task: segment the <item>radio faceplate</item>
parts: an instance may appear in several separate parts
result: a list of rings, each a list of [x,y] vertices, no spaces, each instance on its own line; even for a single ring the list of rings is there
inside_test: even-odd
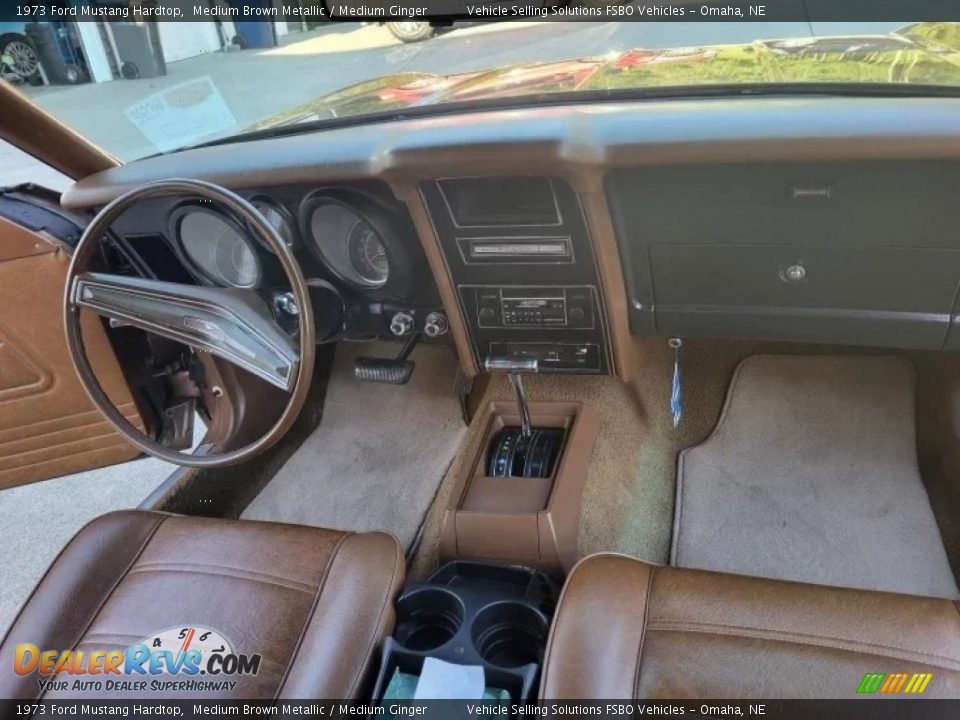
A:
[[[521,297],[508,297],[503,295],[501,290],[501,316],[503,325],[556,325],[563,326],[567,325],[567,314],[565,293],[555,296]]]
[[[591,286],[554,287],[550,286],[509,286],[505,287],[461,285],[459,291],[465,305],[473,308],[473,318],[478,328],[551,328],[593,329],[595,321],[596,290]]]

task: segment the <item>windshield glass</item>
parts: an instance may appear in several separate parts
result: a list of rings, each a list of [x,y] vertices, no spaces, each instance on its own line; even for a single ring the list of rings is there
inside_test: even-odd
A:
[[[3,22],[0,35],[3,77],[52,114],[123,161],[265,129],[409,110],[436,112],[472,101],[530,103],[556,100],[563,93],[600,97],[678,89],[678,95],[772,87],[786,93],[829,83],[831,92],[883,88],[898,93],[960,92],[960,22],[833,22],[457,22],[440,28],[425,21],[383,22],[315,22],[296,19],[244,22],[210,13],[207,19],[188,22],[100,22],[77,20]],[[227,7],[207,0],[195,0],[190,7]]]

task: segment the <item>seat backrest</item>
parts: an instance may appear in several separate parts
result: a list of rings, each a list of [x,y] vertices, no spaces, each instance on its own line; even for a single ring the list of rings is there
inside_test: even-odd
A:
[[[542,699],[797,698],[854,698],[869,693],[895,693],[934,698],[960,698],[960,605],[956,601],[804,584],[653,565],[621,555],[601,554],[584,559],[569,575],[558,606],[546,654],[541,687]]]
[[[100,516],[81,529],[56,558],[0,642],[0,698],[22,700],[188,698],[199,696],[224,700],[293,698],[350,699],[366,697],[381,643],[393,631],[393,601],[405,576],[405,557],[397,539],[383,532],[353,533],[299,525],[180,515],[140,510],[123,510]],[[123,659],[131,646],[148,645],[150,652],[182,651],[192,644],[194,654],[211,634],[223,648],[207,645],[201,662],[210,663],[229,645],[229,653],[260,657],[254,671],[240,675],[209,675],[210,686],[202,691],[176,682],[191,679],[187,672],[150,674],[151,683],[139,688],[135,683],[76,685],[71,678],[84,679],[96,653],[102,657],[92,679],[146,681],[146,677],[129,671],[126,658],[122,668],[104,669],[103,652],[118,651]],[[55,659],[76,659],[79,669],[70,668],[55,679],[70,681],[50,687],[37,682],[53,678],[36,661],[49,650]],[[33,657],[16,673],[18,646],[36,646],[20,658]]]

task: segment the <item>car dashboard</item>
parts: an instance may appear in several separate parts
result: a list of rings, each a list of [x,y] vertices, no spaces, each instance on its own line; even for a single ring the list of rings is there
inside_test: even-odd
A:
[[[62,197],[66,207],[96,209],[134,186],[168,177],[192,177],[220,184],[250,199],[291,248],[311,285],[319,340],[419,334],[451,335],[466,375],[479,373],[489,357],[536,358],[542,372],[633,375],[637,367],[634,339],[647,336],[735,338],[941,350],[960,347],[957,299],[960,265],[955,236],[960,210],[952,196],[960,178],[960,115],[952,99],[806,96],[603,103],[450,114],[319,129],[195,148],[113,168],[78,182]],[[284,299],[275,260],[230,219],[188,198],[170,198],[139,206],[119,220],[110,243],[116,259],[148,277],[263,289],[282,316]]]

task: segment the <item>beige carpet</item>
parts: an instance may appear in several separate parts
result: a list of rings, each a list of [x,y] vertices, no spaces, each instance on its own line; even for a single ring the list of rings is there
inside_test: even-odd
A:
[[[734,374],[717,428],[705,442],[680,453],[672,560],[676,565],[823,584],[954,598],[960,597],[917,466],[914,421],[914,371],[906,361],[890,357],[809,357],[758,355],[743,360]]]
[[[392,357],[400,347],[390,343],[339,343],[329,381],[321,424],[242,513],[242,518],[284,522],[355,531],[380,530],[393,532],[405,547],[411,544],[441,481],[466,431],[453,387],[457,360],[452,348],[420,345],[410,358],[417,364],[410,383],[402,386],[357,382],[352,371],[355,356]]]

